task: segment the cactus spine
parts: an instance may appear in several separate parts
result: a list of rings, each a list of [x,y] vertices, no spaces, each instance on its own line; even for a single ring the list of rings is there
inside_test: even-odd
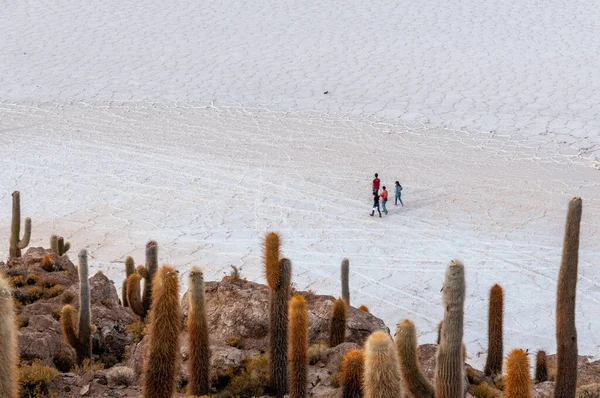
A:
[[[129,306],[128,299],[127,288],[127,284],[128,278],[136,272],[136,270],[134,260],[131,256],[128,256],[125,261],[126,278],[123,282],[122,287],[122,304],[125,308]]]
[[[210,350],[209,343],[208,324],[205,303],[205,295],[203,274],[199,268],[193,267],[190,273],[188,282],[189,288],[188,298],[189,302],[188,330],[189,356],[188,364],[189,368],[189,375],[188,394],[196,396],[210,395]]]
[[[536,357],[535,378],[538,383],[544,382],[548,380],[548,376],[547,357],[545,351],[541,350],[537,352]]]
[[[490,290],[490,296],[488,318],[488,354],[484,371],[487,376],[502,374],[503,348],[503,290],[500,285],[496,284]]]
[[[580,224],[582,212],[582,198],[573,198],[569,203],[566,223],[562,257],[558,280],[557,291],[556,318],[557,361],[556,384],[554,398],[575,398],[577,382],[577,363],[578,355],[577,336],[575,320],[576,286],[577,282]]]
[[[398,357],[391,337],[386,333],[382,331],[376,331],[370,335],[365,344],[364,381],[364,394],[365,398],[399,398],[403,397]]]
[[[20,203],[20,192],[15,190],[12,194],[12,214],[11,229],[9,253],[10,258],[21,257],[21,250],[25,248],[29,245],[31,234],[31,220],[29,217],[25,218],[25,229],[22,240],[20,237],[21,220]]]
[[[528,355],[523,349],[514,349],[508,356],[506,360],[507,374],[505,378],[505,398],[531,398],[531,386],[529,374],[529,362]]]
[[[146,276],[144,276],[144,289],[142,298],[143,308],[146,315],[150,310],[152,302],[153,290],[153,280],[156,273],[158,269],[158,261],[157,257],[158,251],[157,241],[149,241],[146,246],[146,271],[145,269]]]
[[[463,398],[463,373],[462,350],[465,287],[464,266],[459,260],[452,260],[447,268],[443,287],[444,317],[441,332],[441,339],[437,354],[435,398]]]
[[[349,307],[350,303],[349,280],[349,261],[347,258],[343,258],[341,265],[341,273],[342,293],[342,297],[346,302]]]
[[[364,371],[364,358],[362,350],[354,349],[347,352],[344,356],[342,364],[342,398],[363,398],[362,383]]]
[[[303,398],[307,396],[307,382],[308,360],[307,352],[308,350],[308,312],[307,303],[304,297],[300,295],[295,295],[290,302],[289,307],[289,329],[290,333],[289,344],[289,376],[288,380],[289,384],[289,392],[290,398]]]
[[[337,299],[333,304],[331,320],[330,321],[329,346],[332,348],[338,345],[343,343],[345,340],[346,323],[347,315],[347,302],[343,299]]]
[[[291,275],[291,262],[287,259],[281,259],[279,262],[280,273],[279,284],[276,289],[270,289],[270,329],[269,339],[270,359],[269,363],[271,382],[272,386],[277,397],[283,397],[287,391],[287,370],[288,340],[288,303],[290,295]]]
[[[144,380],[142,398],[169,398],[173,395],[178,374],[179,342],[179,334],[181,322],[179,300],[179,280],[177,271],[168,266],[163,266],[153,280],[153,297],[150,314],[151,319],[150,326],[148,349],[144,365]]]
[[[18,334],[17,325],[15,319],[12,292],[8,282],[0,273],[0,397],[13,398],[18,398],[18,387],[19,371],[18,366],[19,358],[17,338]]]
[[[72,306],[66,305],[62,308],[61,323],[63,333],[68,344],[72,346],[76,352],[77,364],[81,365],[84,359],[91,359],[91,332],[92,328],[91,321],[90,294],[88,275],[89,276],[87,256],[87,252],[84,248],[78,255],[79,265],[78,269],[79,273],[80,286],[79,299],[79,319],[77,331],[75,331],[74,320],[74,310]]]
[[[412,397],[417,398],[434,398],[434,388],[424,376],[422,373],[418,359],[416,330],[414,325],[410,320],[406,319],[397,325],[396,338],[396,345],[398,353],[401,373],[404,386]]]

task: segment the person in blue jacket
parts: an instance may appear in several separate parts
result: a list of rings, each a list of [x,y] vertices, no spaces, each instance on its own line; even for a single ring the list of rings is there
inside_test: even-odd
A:
[[[395,206],[399,205],[398,204],[399,201],[401,205],[404,206],[402,201],[401,199],[401,195],[402,187],[399,182],[400,181],[395,181]]]

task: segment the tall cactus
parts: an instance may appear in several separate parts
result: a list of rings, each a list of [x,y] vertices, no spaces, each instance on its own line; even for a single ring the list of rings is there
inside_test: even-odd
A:
[[[578,357],[577,334],[575,322],[576,287],[577,283],[580,225],[582,213],[582,198],[573,198],[569,203],[566,223],[561,265],[559,273],[557,289],[556,320],[557,360],[556,384],[554,398],[574,398],[576,394],[577,380],[577,361]]]
[[[363,398],[363,388],[362,384],[364,371],[364,358],[363,351],[358,349],[354,349],[347,352],[344,356],[342,364],[342,398]]]
[[[125,285],[127,301],[133,312],[143,319],[147,316],[151,308],[152,298],[153,280],[158,268],[158,261],[157,256],[158,246],[156,241],[150,240],[146,246],[146,266],[141,265],[136,268],[137,273],[133,273],[128,276]],[[144,289],[142,294],[140,294],[141,290],[140,284],[142,277],[144,280]]]
[[[31,234],[31,220],[29,217],[25,218],[25,229],[22,240],[20,237],[21,220],[20,203],[20,192],[15,190],[12,194],[12,216],[11,229],[9,253],[10,258],[14,258],[21,257],[21,250],[25,248],[29,245]]]
[[[290,302],[289,307],[289,332],[290,336],[289,341],[289,376],[288,378],[290,398],[304,398],[307,396],[308,346],[309,341],[308,336],[308,310],[307,303],[304,297],[300,295],[295,295]]]
[[[274,391],[277,397],[283,397],[287,391],[287,366],[288,344],[288,302],[290,297],[291,283],[291,262],[287,259],[281,259],[278,264],[280,271],[279,283],[275,289],[270,288],[270,317],[269,340],[270,359],[269,363],[271,382]]]
[[[125,308],[129,306],[128,300],[127,287],[127,282],[128,278],[136,272],[136,269],[134,259],[130,256],[128,256],[125,261],[125,266],[126,276],[122,284],[122,304]]]
[[[19,356],[17,339],[18,333],[15,317],[12,293],[9,283],[0,272],[0,397],[11,398],[18,398],[18,389],[19,369],[18,371]]]
[[[414,325],[410,320],[406,319],[401,322],[397,325],[396,338],[396,345],[398,353],[401,373],[404,386],[413,398],[434,398],[435,392],[433,387],[425,377],[422,372],[418,359],[417,342],[416,330]]]
[[[142,398],[171,398],[175,390],[178,373],[179,343],[179,335],[181,322],[179,300],[179,276],[176,270],[168,266],[163,266],[153,280],[153,297],[150,315],[151,319],[149,334],[148,350],[144,365],[144,379]]]
[[[504,380],[505,382],[505,398],[531,398],[531,384],[529,374],[529,362],[528,355],[523,349],[516,349],[511,351],[506,360],[507,374]]]
[[[503,288],[499,285],[495,283],[490,290],[490,296],[488,316],[488,354],[485,366],[484,371],[487,376],[502,374],[503,348]]]
[[[152,294],[154,276],[158,269],[158,246],[156,241],[151,240],[147,243],[146,248],[146,276],[144,276],[144,289],[142,299],[143,307],[146,314],[150,311],[152,300],[153,292]]]
[[[399,398],[403,397],[403,393],[398,358],[392,339],[388,334],[380,330],[375,332],[370,335],[365,344],[364,383],[364,398]]]
[[[349,259],[343,258],[341,265],[341,275],[342,293],[342,297],[346,302],[348,306],[350,306],[350,302],[349,279]]]
[[[63,333],[68,344],[72,346],[76,352],[77,364],[81,365],[86,358],[91,359],[92,344],[91,343],[91,335],[92,331],[91,318],[89,279],[87,252],[84,248],[78,255],[79,265],[78,269],[79,273],[80,290],[79,295],[79,319],[77,331],[75,331],[74,310],[71,305],[65,305],[62,310],[61,323]]]
[[[463,371],[462,348],[465,290],[464,264],[457,260],[452,260],[447,268],[443,288],[444,316],[441,333],[441,340],[437,354],[435,398],[463,398]]]
[[[205,294],[203,274],[199,268],[193,267],[189,274],[188,284],[189,288],[188,298],[189,302],[188,330],[189,356],[188,364],[189,368],[189,373],[188,394],[196,396],[210,395],[210,357],[211,355],[209,343],[208,323],[205,305]]]
[[[347,312],[347,302],[343,299],[337,299],[334,303],[332,309],[332,313],[330,322],[329,339],[329,345],[331,348],[335,347],[340,344],[344,343],[345,339],[346,326]]]
[[[545,351],[541,350],[537,352],[536,357],[535,376],[536,382],[540,383],[548,381],[548,375],[547,356]]]
[[[281,269],[279,265],[280,255],[280,238],[278,234],[274,232],[271,232],[266,235],[264,252],[265,270],[267,282],[270,289],[274,290],[280,285]]]
[[[137,315],[143,320],[146,316],[146,312],[144,310],[142,301],[141,296],[141,291],[140,284],[142,277],[139,273],[134,273],[127,278],[126,283],[126,292],[127,296],[126,301],[133,312]]]

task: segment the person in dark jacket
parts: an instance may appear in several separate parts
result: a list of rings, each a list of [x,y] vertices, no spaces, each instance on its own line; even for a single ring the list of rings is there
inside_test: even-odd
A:
[[[378,194],[378,193],[380,186],[380,179],[378,178],[378,174],[376,173],[372,183],[372,186],[373,194]]]
[[[396,181],[395,184],[395,206],[397,206],[399,201],[402,206],[404,206],[402,201],[401,199],[401,195],[402,187],[399,182],[400,181]]]
[[[382,217],[382,215],[379,204],[379,195],[376,193],[374,193],[373,196],[374,200],[372,212],[371,212],[370,216],[374,216],[375,210],[377,210],[379,214],[379,217]]]

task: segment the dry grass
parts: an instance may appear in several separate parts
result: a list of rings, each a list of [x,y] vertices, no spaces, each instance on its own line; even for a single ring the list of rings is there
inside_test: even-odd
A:
[[[261,356],[246,360],[246,366],[241,374],[232,378],[227,389],[227,396],[243,398],[249,398],[263,396],[267,387],[269,382],[268,375],[268,362],[266,356]]]
[[[482,382],[481,384],[477,385],[471,385],[470,392],[474,397],[481,398],[503,398],[503,393],[499,390],[493,387],[489,386],[486,382]]]
[[[58,284],[44,290],[44,297],[45,299],[49,299],[60,295],[64,292],[64,288],[60,285]]]
[[[54,377],[60,373],[55,368],[43,365],[40,360],[36,360],[31,365],[23,364],[20,367],[20,398],[39,398],[56,396],[56,392],[51,391],[51,383]]]
[[[600,398],[600,384],[589,384],[591,385],[586,385],[581,387],[577,389],[576,398]]]
[[[133,384],[135,380],[135,374],[134,370],[125,366],[116,366],[106,371],[108,378],[118,386],[129,386]]]
[[[227,345],[229,345],[231,347],[237,348],[241,348],[241,338],[238,336],[232,336],[227,339]]]

